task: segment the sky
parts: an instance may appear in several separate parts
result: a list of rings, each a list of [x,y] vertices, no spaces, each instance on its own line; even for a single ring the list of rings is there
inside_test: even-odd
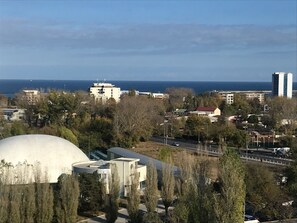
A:
[[[123,80],[190,81],[271,81],[271,73],[280,71],[293,72],[295,81],[297,81],[297,0],[178,0],[137,0],[133,1],[121,0],[33,0],[0,0],[0,79],[101,80]]]

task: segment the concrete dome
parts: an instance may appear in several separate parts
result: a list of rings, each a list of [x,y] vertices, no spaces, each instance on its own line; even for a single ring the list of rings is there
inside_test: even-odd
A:
[[[33,167],[39,166],[41,174],[45,174],[45,170],[48,177],[48,181],[52,183],[57,182],[57,178],[63,173],[72,173],[72,164],[78,162],[85,161],[89,161],[88,157],[76,146],[70,142],[64,139],[55,136],[45,135],[31,134],[33,135],[23,135],[11,137],[4,139],[0,141],[0,160],[5,160],[5,162],[10,163],[14,166],[20,165],[25,162]]]

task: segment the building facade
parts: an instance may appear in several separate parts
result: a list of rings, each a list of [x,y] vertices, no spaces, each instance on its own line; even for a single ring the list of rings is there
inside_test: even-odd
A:
[[[117,87],[116,87],[110,83],[93,83],[89,90],[90,95],[92,95],[95,99],[97,101],[102,101],[104,104],[108,99],[112,98],[117,102],[121,101],[120,100],[121,93],[121,89]]]
[[[282,97],[292,98],[293,84],[293,74],[291,73],[280,72],[276,72],[272,74],[272,94],[273,96]]]
[[[109,188],[110,180],[112,172],[112,168],[117,171],[119,179],[120,191],[120,195],[124,197],[128,196],[129,191],[132,183],[133,178],[137,173],[139,182],[139,189],[142,190],[145,188],[146,174],[147,168],[146,170],[146,165],[139,164],[139,159],[131,158],[126,158],[123,157],[119,158],[106,161],[101,160],[97,161],[92,161],[73,163],[73,173],[92,173],[97,171],[99,177],[105,184],[106,188],[106,192],[109,193]]]

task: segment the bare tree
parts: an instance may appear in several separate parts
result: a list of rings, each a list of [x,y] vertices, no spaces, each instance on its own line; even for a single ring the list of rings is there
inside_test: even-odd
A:
[[[78,203],[79,191],[79,185],[77,177],[73,175],[68,175],[64,174],[59,177],[58,184],[57,193],[58,191],[56,209],[57,221],[60,223],[71,223],[76,222],[77,214]]]
[[[130,147],[141,139],[148,139],[151,135],[157,121],[156,120],[161,117],[160,114],[164,109],[159,101],[143,97],[133,97],[125,96],[117,106],[114,119],[114,129],[119,144],[123,146]]]
[[[162,182],[161,195],[165,209],[166,214],[168,217],[168,209],[171,205],[174,199],[174,195],[175,181],[174,177],[173,168],[172,164],[166,163],[162,168]]]
[[[108,223],[114,223],[118,217],[118,212],[119,206],[118,201],[120,189],[118,172],[116,167],[117,166],[113,165],[111,167],[111,175],[108,182],[109,192],[106,196],[105,209],[105,216]]]

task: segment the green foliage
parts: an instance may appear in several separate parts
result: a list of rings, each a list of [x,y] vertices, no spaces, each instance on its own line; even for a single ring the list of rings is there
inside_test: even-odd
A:
[[[244,212],[243,207],[245,200],[245,190],[244,175],[245,173],[244,168],[239,157],[235,152],[231,150],[227,150],[220,159],[219,164],[219,176],[218,181],[220,186],[218,194],[214,194],[215,206],[215,214],[217,221],[221,223],[238,222],[244,222],[243,216]]]
[[[71,223],[76,222],[77,214],[78,203],[79,193],[79,185],[78,180],[76,176],[63,174],[59,177],[56,189],[56,214],[57,222],[60,223]]]
[[[128,195],[127,202],[128,200],[127,209],[131,223],[136,223],[141,222],[141,216],[139,211],[140,197],[140,193],[138,188],[139,184],[139,177],[137,172],[135,172],[131,182],[130,189]]]
[[[80,193],[79,200],[78,210],[79,212],[90,211],[97,211],[103,208],[104,206],[105,196],[106,194],[105,187],[104,183],[100,181],[98,173],[96,171],[92,174],[84,173],[79,174],[78,178],[79,182]]]
[[[147,212],[152,213],[154,212],[157,206],[159,196],[158,189],[158,179],[157,172],[156,168],[152,162],[150,162],[147,166],[146,188],[144,194],[145,205],[147,209]]]
[[[158,213],[153,212],[149,212],[147,213],[143,216],[143,218],[142,223],[161,223],[164,222],[160,220],[162,219],[160,219]]]
[[[254,208],[254,212],[260,212],[264,215],[274,218],[280,219],[284,217],[283,215],[284,213],[289,214],[286,209],[288,208],[281,205],[282,202],[287,201],[286,199],[288,199],[283,192],[276,182],[276,178],[271,170],[264,166],[256,165],[247,165],[247,172],[245,182],[246,180],[246,186],[247,200]]]
[[[257,124],[258,122],[259,121],[257,116],[256,115],[253,115],[249,116],[247,120],[249,124],[250,123]]]
[[[115,165],[111,165],[111,176],[109,179],[109,194],[106,195],[105,206],[105,216],[108,223],[114,223],[118,217],[119,201],[118,201],[120,189],[119,180],[119,178],[116,166]]]
[[[19,121],[14,121],[11,125],[10,132],[12,136],[21,135],[22,135],[26,134],[28,130],[27,131],[27,127],[23,122]]]
[[[162,147],[159,151],[158,159],[162,161],[166,161],[171,159],[172,157],[172,149],[168,147]]]
[[[61,137],[71,142],[75,145],[78,146],[78,140],[77,138],[70,129],[67,128],[62,126],[62,127],[59,128],[59,132],[60,136]]]
[[[185,134],[195,139],[197,139],[197,136],[199,141],[205,141],[208,135],[208,131],[209,127],[211,124],[209,118],[196,115],[190,115],[186,121],[185,128]]]

